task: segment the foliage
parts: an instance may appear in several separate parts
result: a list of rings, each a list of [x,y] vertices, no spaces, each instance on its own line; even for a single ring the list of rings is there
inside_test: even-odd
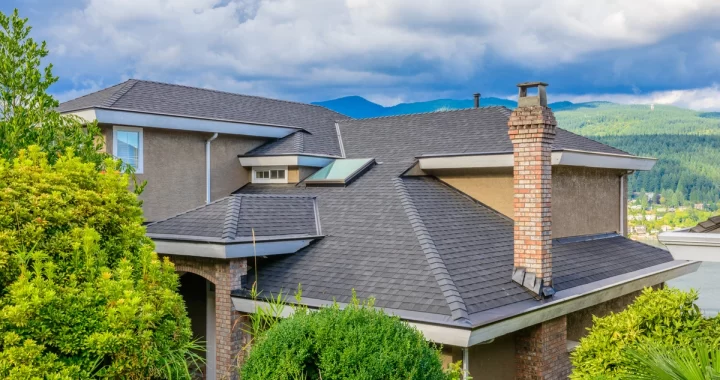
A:
[[[42,60],[49,54],[45,42],[38,44],[29,35],[31,29],[27,24],[27,19],[20,18],[17,9],[9,16],[0,12],[0,158],[13,159],[21,149],[33,145],[39,145],[48,155],[49,161],[54,162],[68,147],[85,160],[100,165],[106,156],[100,152],[102,145],[102,138],[95,122],[85,126],[83,121],[77,117],[61,115],[55,110],[59,103],[47,91],[50,86],[56,82],[58,78],[53,76],[51,63],[41,69]]]
[[[595,378],[601,375],[610,378],[618,377],[622,378],[631,372],[632,362],[625,352],[639,349],[644,345],[653,344],[668,348],[688,346],[694,342],[706,343],[715,346],[720,345],[720,317],[704,318],[696,304],[697,296],[696,291],[686,292],[671,288],[659,290],[645,289],[639,297],[626,310],[600,318],[595,317],[591,328],[587,337],[581,339],[580,344],[571,356],[574,369],[571,379]]]
[[[632,364],[631,373],[627,378],[633,380],[720,380],[720,347],[711,347],[705,343],[696,342],[689,346],[669,348],[655,345],[650,345],[637,350],[629,350],[627,354]]]
[[[342,310],[337,304],[314,312],[300,308],[287,319],[277,320],[255,343],[241,371],[243,379],[369,379],[459,379],[458,370],[449,375],[443,372],[438,349],[426,341],[421,333],[395,317],[391,317],[372,307],[372,301],[360,303],[354,296],[353,301]]]
[[[190,352],[195,346],[182,298],[176,291],[180,283],[172,265],[168,260],[161,261],[153,251],[153,243],[145,236],[141,206],[135,194],[127,191],[128,176],[119,171],[119,162],[108,159],[104,164],[108,170],[99,173],[93,163],[84,163],[69,150],[52,165],[38,146],[32,146],[26,151],[22,149],[12,163],[0,159],[0,374],[3,378],[86,378],[90,376],[117,378],[189,378],[188,359],[194,359]]]

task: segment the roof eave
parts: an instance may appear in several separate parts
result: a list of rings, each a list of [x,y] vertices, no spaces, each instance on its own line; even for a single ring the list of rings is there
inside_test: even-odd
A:
[[[655,158],[599,152],[585,151],[569,149],[553,150],[550,163],[555,166],[572,166],[596,168],[611,169],[645,171],[652,169],[656,162]],[[425,155],[417,157],[421,170],[429,170],[461,169],[482,168],[513,168],[514,157],[512,152],[481,152],[477,153],[447,154],[443,155]]]
[[[279,155],[255,156],[238,156],[241,166],[246,167],[279,166],[296,166],[319,167],[324,167],[336,159],[341,157],[309,154],[281,154]]]
[[[292,254],[307,246],[312,242],[324,237],[320,235],[291,235],[255,238],[255,242],[247,239],[222,239],[218,238],[155,234],[146,234],[155,242],[156,252],[160,254],[184,256],[226,259],[241,258],[287,254]]]
[[[660,233],[657,239],[667,247],[674,259],[679,260],[694,260],[712,262],[720,262],[720,233],[704,233],[690,232],[685,230]]]

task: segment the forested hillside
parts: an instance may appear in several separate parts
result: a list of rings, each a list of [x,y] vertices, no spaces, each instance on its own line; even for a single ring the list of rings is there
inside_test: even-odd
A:
[[[715,209],[720,198],[720,118],[718,113],[704,113],[670,106],[626,105],[598,102],[574,105],[556,112],[556,117],[561,127],[608,144],[637,155],[657,157],[659,161],[652,171],[635,173],[630,179],[630,190],[634,192],[643,191],[662,194],[664,204],[672,207],[687,203],[704,203],[709,209]]]

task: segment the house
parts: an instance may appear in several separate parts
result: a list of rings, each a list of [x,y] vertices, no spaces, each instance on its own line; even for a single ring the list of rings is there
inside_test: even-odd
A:
[[[360,298],[375,297],[375,305],[417,327],[429,340],[442,344],[444,361],[461,361],[475,379],[560,379],[570,372],[568,351],[592,323],[592,316],[622,309],[643,289],[696,270],[699,262],[672,259],[669,252],[627,239],[627,173],[651,168],[656,160],[636,156],[560,129],[547,105],[546,83],[521,83],[518,108],[490,107],[355,120],[316,106],[144,81],[130,81],[60,105],[62,111],[100,122],[109,141],[122,140],[138,150],[120,152],[109,142],[111,153],[136,162],[148,184],[144,200],[151,224],[146,228],[160,254],[169,256],[181,274],[181,287],[196,334],[207,340],[207,378],[233,376],[232,365],[247,337],[242,328],[249,314],[266,305],[264,298],[252,299],[249,289],[256,282],[263,295],[292,293],[302,284],[302,303],[312,308],[350,301],[354,289]],[[537,96],[528,96],[528,89],[537,89]]]
[[[699,210],[704,210],[704,204],[702,203],[698,203],[693,205],[694,209]]]
[[[655,221],[657,219],[656,215],[652,214],[649,214],[645,215],[645,220],[648,221]]]

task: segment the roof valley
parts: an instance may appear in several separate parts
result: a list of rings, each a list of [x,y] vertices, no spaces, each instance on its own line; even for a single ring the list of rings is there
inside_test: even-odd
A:
[[[459,291],[451,277],[448,270],[418,212],[401,178],[395,177],[393,181],[401,201],[403,207],[420,244],[421,249],[425,253],[428,264],[443,294],[450,309],[453,320],[457,321],[470,323],[466,305]]]

